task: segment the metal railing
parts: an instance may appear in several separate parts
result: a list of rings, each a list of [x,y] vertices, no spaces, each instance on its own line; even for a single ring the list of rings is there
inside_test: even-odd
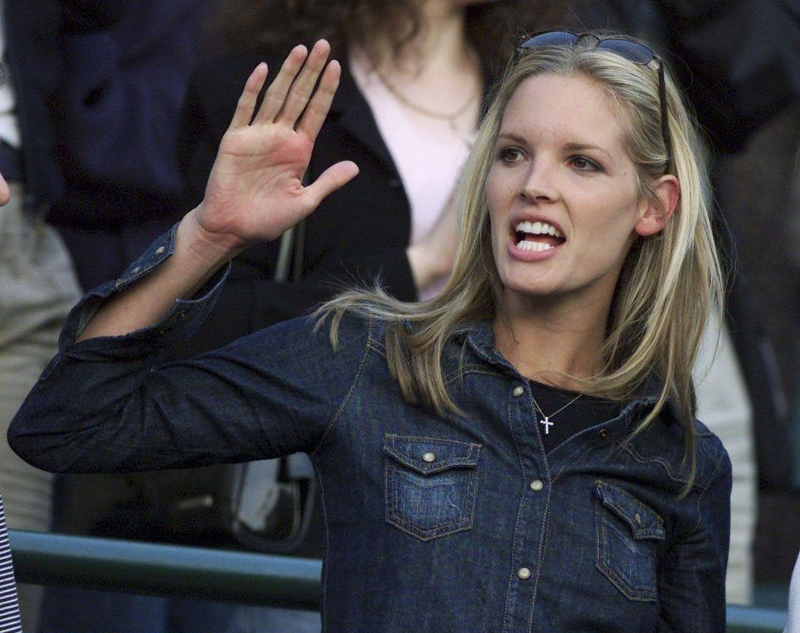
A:
[[[319,561],[203,548],[10,530],[9,535],[17,579],[21,582],[42,585],[65,585],[157,595],[177,595],[303,609],[319,609],[321,565]],[[730,605],[728,609],[727,633],[781,633],[786,622],[787,612]]]

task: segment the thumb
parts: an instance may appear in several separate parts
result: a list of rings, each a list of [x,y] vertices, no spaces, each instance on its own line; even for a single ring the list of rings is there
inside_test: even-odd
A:
[[[344,185],[354,178],[360,172],[358,167],[353,161],[342,161],[331,166],[327,169],[311,184],[306,187],[303,194],[306,202],[309,208],[309,213],[318,207],[324,198]]]

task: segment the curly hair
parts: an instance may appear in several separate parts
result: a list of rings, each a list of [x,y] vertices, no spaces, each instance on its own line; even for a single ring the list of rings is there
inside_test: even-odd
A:
[[[225,49],[233,51],[245,50],[266,52],[287,50],[299,42],[309,43],[323,37],[330,42],[335,55],[341,55],[351,43],[358,45],[375,61],[381,55],[374,44],[377,32],[389,40],[393,54],[400,56],[422,27],[418,0],[223,0],[211,29]],[[486,69],[499,72],[513,52],[517,37],[527,32],[551,27],[557,24],[570,26],[569,13],[564,4],[543,0],[504,0],[500,2],[483,3],[466,6],[466,34]]]

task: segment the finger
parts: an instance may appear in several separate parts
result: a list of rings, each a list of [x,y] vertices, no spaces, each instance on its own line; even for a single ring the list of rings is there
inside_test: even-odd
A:
[[[266,79],[268,72],[267,64],[261,61],[251,73],[246,82],[242,93],[239,99],[229,127],[232,129],[247,126],[251,121],[257,100],[258,94],[262,87]]]
[[[317,89],[307,106],[298,126],[298,131],[304,133],[311,141],[315,141],[328,113],[336,91],[338,87],[341,74],[341,68],[338,62],[332,60],[325,69]]]
[[[320,40],[315,44],[300,73],[292,84],[283,107],[276,120],[280,120],[286,124],[293,126],[307,105],[320,74],[324,68],[330,52],[330,46],[326,40]]]
[[[285,59],[277,76],[267,90],[262,104],[256,117],[255,121],[261,123],[272,122],[283,107],[288,92],[295,78],[302,67],[308,53],[306,47],[301,44],[293,48]]]
[[[344,185],[354,178],[360,172],[358,167],[353,161],[343,161],[333,165],[327,169],[310,185],[305,188],[303,194],[308,206],[308,213],[317,208],[324,198]]]

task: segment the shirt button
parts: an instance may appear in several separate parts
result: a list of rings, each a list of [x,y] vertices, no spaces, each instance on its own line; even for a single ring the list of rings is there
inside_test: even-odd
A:
[[[601,429],[598,433],[598,435],[599,439],[604,440],[608,437],[609,433],[610,432],[606,429]]]
[[[525,567],[522,567],[518,569],[517,574],[518,578],[522,580],[526,580],[530,578],[531,577],[531,573],[530,569]]]
[[[521,386],[516,386],[513,390],[512,392],[513,396],[518,397],[524,394],[524,388]]]
[[[159,255],[165,251],[166,250],[164,246],[161,246],[156,249],[155,254]]]
[[[542,481],[538,479],[531,481],[530,486],[531,490],[532,490],[536,492],[540,491],[543,489],[544,485]]]
[[[422,458],[424,462],[430,463],[436,460],[436,455],[432,452],[428,452],[424,454],[423,454]]]

